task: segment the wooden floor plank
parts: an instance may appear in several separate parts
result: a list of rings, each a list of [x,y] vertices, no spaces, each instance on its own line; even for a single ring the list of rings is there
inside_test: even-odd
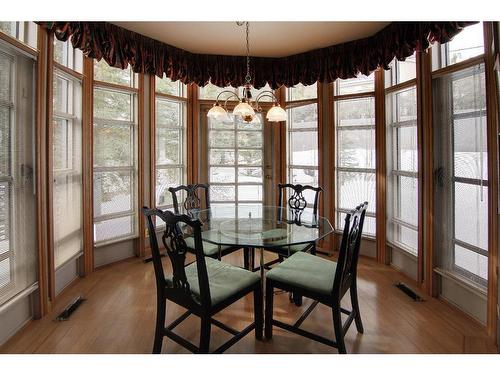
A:
[[[153,265],[135,258],[102,268],[75,283],[62,293],[51,314],[40,320],[33,321],[0,348],[0,353],[151,353],[156,311],[155,283]],[[417,304],[393,285],[400,280],[415,288],[413,281],[391,268],[367,258],[360,258],[358,285],[361,311],[365,330],[364,334],[358,334],[353,324],[346,337],[346,346],[349,353],[494,353],[496,348],[487,337],[483,326],[439,300],[430,297],[419,291],[426,301]],[[252,332],[229,350],[228,353],[337,353],[335,349],[279,329],[275,327],[272,341],[256,341]],[[238,329],[245,327],[253,320],[253,301],[250,295],[217,315],[217,319]],[[303,328],[324,336],[333,337],[331,310],[319,304],[305,322]],[[286,292],[275,296],[275,317],[292,324],[312,302],[304,298],[303,306],[297,307],[290,302]],[[199,337],[199,320],[195,317],[188,317],[175,331],[198,346]],[[81,294],[87,299],[75,312],[67,322],[57,322],[53,319],[72,299]],[[212,330],[211,349],[215,349],[230,337],[227,333],[215,326]],[[164,339],[163,353],[187,353],[185,349],[170,340]],[[171,322],[185,311],[179,307],[168,303],[167,310],[167,322]],[[239,251],[223,259],[229,263],[241,265],[243,257]],[[163,261],[168,272],[169,266],[167,257]],[[349,300],[345,298],[344,305],[349,308]]]

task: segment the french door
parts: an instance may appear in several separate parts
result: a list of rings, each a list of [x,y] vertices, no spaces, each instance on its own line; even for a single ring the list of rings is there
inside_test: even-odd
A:
[[[201,110],[201,153],[199,182],[209,182],[211,189],[210,193],[211,205],[215,207],[226,204],[249,205],[274,205],[275,175],[272,160],[272,124],[267,123],[263,115],[258,115],[259,121],[247,123],[240,118],[229,113],[227,118],[215,120],[206,117],[206,110]]]
[[[34,60],[16,49],[0,43],[0,306],[22,292],[35,287],[37,278],[36,266],[37,262],[36,229],[33,225],[36,221],[36,207],[34,181],[35,154],[34,149]]]

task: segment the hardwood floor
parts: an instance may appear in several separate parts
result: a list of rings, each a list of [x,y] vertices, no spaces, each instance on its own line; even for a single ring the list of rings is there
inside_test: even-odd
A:
[[[150,353],[152,349],[155,318],[155,283],[152,263],[144,264],[140,259],[134,258],[102,268],[91,275],[76,282],[63,292],[51,314],[40,320],[32,321],[20,332],[0,348],[0,353]],[[367,258],[360,258],[358,283],[361,313],[366,333],[359,335],[353,325],[346,336],[347,353],[494,353],[496,349],[487,338],[484,328],[466,316],[444,303],[419,292],[426,302],[416,303],[392,285],[398,280],[412,285],[411,280],[394,270]],[[274,327],[273,339],[269,341],[256,341],[252,332],[231,348],[227,353],[338,353],[335,349]],[[217,315],[217,319],[236,328],[242,328],[252,321],[253,300],[249,296]],[[319,304],[301,327],[333,338],[333,330],[330,310]],[[309,306],[310,301],[305,299],[301,308],[289,302],[288,294],[280,294],[275,297],[275,316],[282,320],[292,322]],[[199,319],[191,316],[176,329],[179,334],[198,345]],[[54,318],[72,299],[81,294],[87,299],[71,317],[69,321],[55,323]],[[228,334],[214,326],[212,332],[211,349],[216,348],[228,338]],[[185,349],[165,337],[163,348],[163,353],[188,353]],[[169,303],[167,307],[167,323],[183,312],[182,308]],[[233,264],[241,264],[243,257],[238,251],[223,259]],[[168,267],[168,259],[164,258],[164,265]]]

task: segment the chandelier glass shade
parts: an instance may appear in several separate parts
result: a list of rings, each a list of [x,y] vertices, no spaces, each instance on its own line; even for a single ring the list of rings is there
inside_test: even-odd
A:
[[[261,123],[256,113],[263,112],[259,104],[259,98],[268,97],[272,99],[274,104],[267,113],[266,120],[273,122],[279,122],[286,121],[286,111],[280,106],[276,97],[271,89],[260,92],[256,97],[254,102],[252,99],[251,90],[250,60],[249,49],[249,22],[245,22],[246,28],[246,51],[247,73],[244,81],[246,81],[241,98],[234,92],[227,90],[220,92],[216,98],[216,102],[206,115],[210,118],[217,119],[228,117],[226,105],[229,99],[235,97],[239,102],[232,111],[233,115],[241,117],[246,123]],[[219,101],[222,94],[228,94],[222,107]],[[243,23],[236,23],[239,25],[243,25]]]

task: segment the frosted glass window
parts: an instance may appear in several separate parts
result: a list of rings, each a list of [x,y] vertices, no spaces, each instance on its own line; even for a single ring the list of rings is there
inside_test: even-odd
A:
[[[376,204],[375,183],[375,106],[373,97],[362,97],[364,98],[340,99],[335,100],[336,158],[335,157],[336,168],[336,228],[340,230],[343,226],[343,215],[361,203],[367,201],[369,204],[363,232],[366,235],[375,235],[375,220],[374,216]],[[337,94],[350,94],[373,89],[373,74],[369,77],[362,77],[352,80],[336,81]]]
[[[110,67],[103,60],[94,63],[94,128],[93,134],[94,138],[94,240],[97,244],[102,242],[113,241],[135,236],[137,232],[137,140],[137,94],[131,89],[136,81],[134,73],[129,69],[122,70]],[[115,84],[116,88],[111,88],[100,86],[98,81],[102,81]]]
[[[36,221],[36,198],[34,194],[34,173],[37,155],[33,155],[31,146],[35,141],[35,136],[33,124],[35,104],[33,100],[35,93],[33,70],[34,60],[1,43],[0,48],[0,306],[18,294],[33,286],[37,280],[37,269],[38,251],[35,225]],[[25,24],[13,22],[14,27],[19,24]],[[0,28],[4,27],[4,23],[0,23]],[[19,91],[25,95],[16,95]],[[22,112],[22,116],[16,115]]]
[[[418,189],[418,179],[417,112],[416,86],[396,91],[386,95],[387,165],[388,176],[387,185],[387,239],[395,246],[416,256],[418,252],[418,212],[419,208]]]
[[[186,101],[182,99],[186,93],[186,86],[179,81],[173,82],[164,76],[163,80],[156,76],[155,122],[156,121],[155,131],[156,157],[156,207],[167,208],[172,207],[173,202],[171,194],[168,190],[169,187],[175,187],[186,183],[186,138],[185,134],[186,128]],[[182,193],[179,199],[183,199]],[[168,97],[161,94],[168,94]]]
[[[230,115],[228,118],[216,120],[208,118],[208,162],[208,177],[211,188],[210,194],[211,202],[218,203],[263,203],[263,198],[263,118],[260,116],[261,124],[248,124],[242,121],[239,117]]]
[[[53,116],[52,136],[53,148],[53,201],[54,257],[55,269],[60,266],[83,250],[82,213],[83,194],[82,189],[82,131],[81,126],[82,85],[79,80],[55,68],[54,75]]]
[[[319,186],[318,171],[318,123],[317,104],[313,103],[287,109],[287,176],[287,181],[292,184],[298,184],[315,186]],[[312,92],[303,85],[298,88],[289,89],[289,93],[295,93],[300,98]],[[308,192],[305,197],[308,205],[312,205],[315,197]],[[295,91],[300,89],[300,92]]]

